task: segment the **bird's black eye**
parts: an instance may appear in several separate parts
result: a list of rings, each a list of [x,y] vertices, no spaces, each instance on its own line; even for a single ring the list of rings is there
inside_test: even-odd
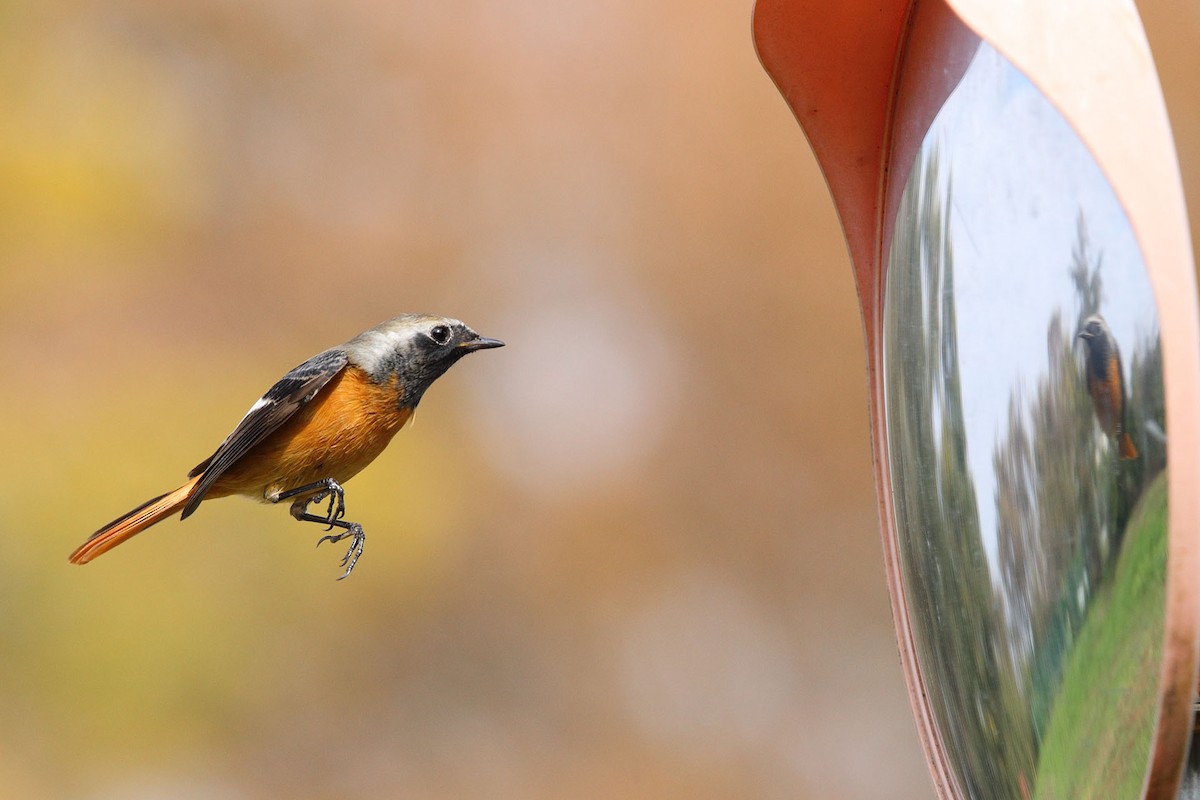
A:
[[[444,325],[439,325],[432,328],[429,333],[430,338],[439,345],[444,345],[449,342],[451,335],[451,331],[449,327]]]

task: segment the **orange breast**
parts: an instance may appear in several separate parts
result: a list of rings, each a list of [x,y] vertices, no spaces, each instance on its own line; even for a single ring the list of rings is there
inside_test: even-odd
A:
[[[1118,362],[1114,355],[1105,364],[1104,374],[1094,374],[1093,370],[1088,370],[1087,387],[1093,401],[1096,415],[1103,430],[1110,436],[1116,435],[1120,430],[1123,411],[1123,401],[1122,378]]]
[[[411,409],[397,407],[401,394],[394,380],[383,384],[373,383],[361,369],[349,365],[282,426],[257,445],[215,483],[209,493],[210,497],[243,494],[269,500],[274,494],[329,478],[342,484],[363,469],[382,452],[411,416]]]

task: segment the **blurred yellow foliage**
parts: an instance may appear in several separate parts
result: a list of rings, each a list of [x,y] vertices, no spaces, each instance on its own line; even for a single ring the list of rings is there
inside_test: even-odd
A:
[[[105,38],[103,31],[90,30],[78,20],[41,31],[43,37],[10,27],[0,31],[0,83],[5,99],[5,112],[0,121],[0,248],[31,265],[42,259],[83,268],[100,263],[87,258],[99,252],[153,247],[162,237],[180,234],[196,216],[205,185],[188,108],[151,59]],[[38,282],[46,273],[35,269],[0,271],[6,289],[20,281]]]

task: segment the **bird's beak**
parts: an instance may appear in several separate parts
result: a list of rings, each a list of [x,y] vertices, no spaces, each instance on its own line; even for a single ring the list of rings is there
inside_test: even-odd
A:
[[[497,348],[505,346],[503,341],[496,339],[484,337],[481,337],[460,343],[458,347],[472,353],[477,350]]]
[[[1088,340],[1094,337],[1087,331],[1081,331],[1077,336],[1077,338]]]

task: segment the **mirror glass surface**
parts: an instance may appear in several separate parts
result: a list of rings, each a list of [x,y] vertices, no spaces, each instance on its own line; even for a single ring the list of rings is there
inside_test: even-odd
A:
[[[1118,199],[1080,139],[1038,88],[984,42],[927,133],[904,186],[887,255],[883,343],[886,429],[898,547],[920,670],[943,744],[964,795],[977,798],[1130,798],[1139,796],[1152,742],[1162,641],[1166,555],[1166,443],[1161,356],[1156,308],[1139,248]]]

